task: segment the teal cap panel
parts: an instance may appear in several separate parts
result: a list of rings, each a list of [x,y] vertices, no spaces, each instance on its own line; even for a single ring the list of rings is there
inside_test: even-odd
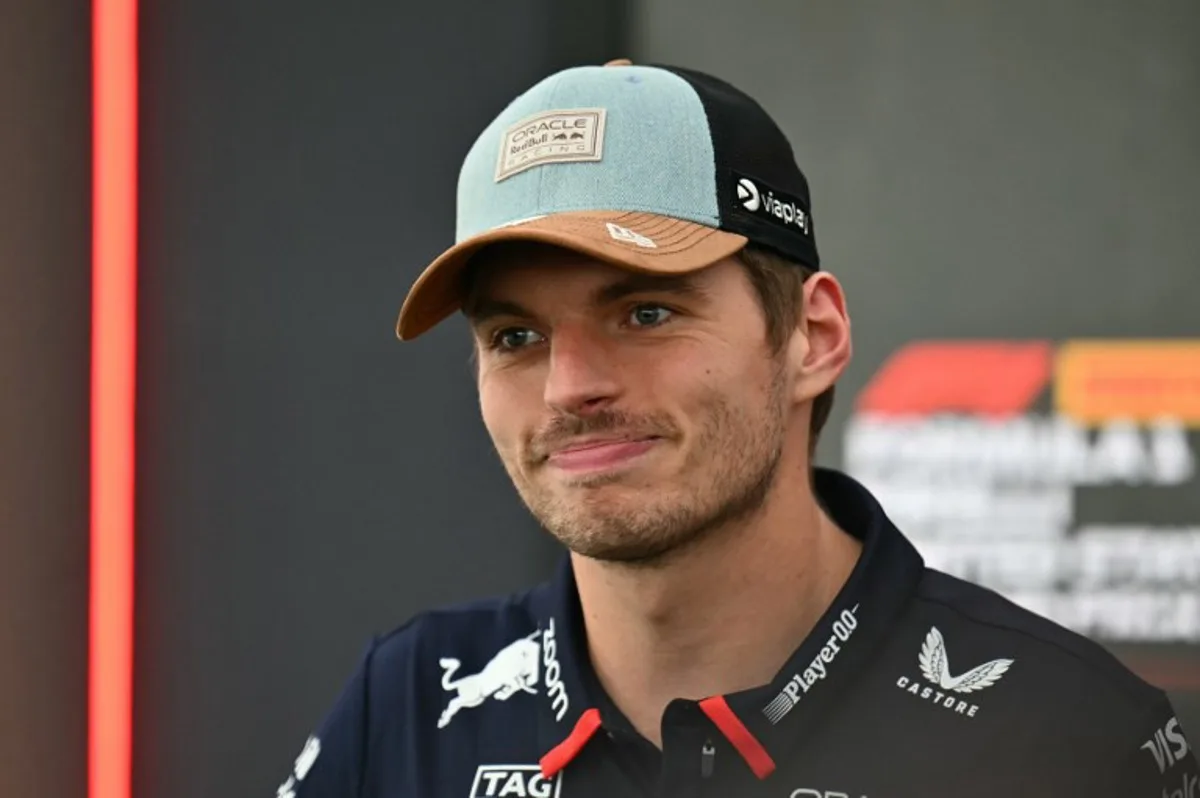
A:
[[[513,101],[480,135],[465,159],[459,176],[456,243],[493,228],[550,213],[583,210],[616,210],[650,212],[717,227],[719,223],[714,154],[707,118],[699,97],[686,81],[666,70],[636,66],[591,66],[568,69],[546,78]],[[561,138],[564,152],[568,134],[595,146],[599,159],[538,163],[523,169],[518,166],[522,146],[543,142],[538,152],[552,152]],[[519,123],[544,113],[580,111],[579,115],[552,115],[546,118],[561,127]]]

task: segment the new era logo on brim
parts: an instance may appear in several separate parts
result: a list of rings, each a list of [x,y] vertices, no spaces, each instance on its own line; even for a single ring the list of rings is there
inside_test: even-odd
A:
[[[651,239],[628,228],[624,227],[608,222],[606,226],[611,237],[615,240],[623,242],[630,243],[643,248],[652,249],[657,248],[657,244]]]
[[[523,119],[507,129],[501,140],[494,181],[500,182],[527,169],[543,164],[597,161],[602,160],[606,111],[602,108],[585,108],[548,111]]]

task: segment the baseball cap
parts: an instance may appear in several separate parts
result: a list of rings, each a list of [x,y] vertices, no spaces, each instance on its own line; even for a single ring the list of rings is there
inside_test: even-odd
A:
[[[661,274],[687,274],[712,265],[753,243],[815,270],[819,269],[808,184],[782,131],[755,100],[722,80],[690,69],[660,65],[635,65],[620,59],[601,66],[573,67],[548,76],[511,102],[480,134],[463,161],[458,181],[455,243],[426,267],[408,292],[396,324],[398,338],[412,340],[461,308],[464,271],[471,258],[490,245],[504,241],[536,241],[570,249],[626,269]]]

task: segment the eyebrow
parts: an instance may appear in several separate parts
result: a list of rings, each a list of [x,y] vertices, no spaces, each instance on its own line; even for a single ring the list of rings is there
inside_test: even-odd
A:
[[[481,323],[499,316],[510,316],[524,318],[532,317],[532,313],[518,303],[507,301],[487,299],[477,299],[468,306],[464,306],[464,312],[473,323]]]
[[[600,287],[593,292],[590,301],[593,306],[601,306],[615,302],[631,295],[642,293],[664,293],[702,301],[709,298],[709,293],[700,287],[692,275],[666,275],[639,273],[631,273],[618,280]],[[521,318],[532,318],[535,314],[517,302],[479,297],[463,309],[472,322],[480,323],[499,316],[509,316]]]
[[[638,273],[632,273],[599,289],[593,294],[593,303],[598,305],[614,302],[633,294],[642,293],[664,293],[701,300],[707,299],[709,295],[698,285],[693,275],[669,275]]]

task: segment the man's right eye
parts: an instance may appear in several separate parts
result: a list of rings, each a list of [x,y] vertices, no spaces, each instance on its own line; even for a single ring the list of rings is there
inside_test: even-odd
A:
[[[531,329],[525,328],[504,328],[493,334],[491,338],[491,348],[500,351],[514,351],[538,342],[543,337]]]

